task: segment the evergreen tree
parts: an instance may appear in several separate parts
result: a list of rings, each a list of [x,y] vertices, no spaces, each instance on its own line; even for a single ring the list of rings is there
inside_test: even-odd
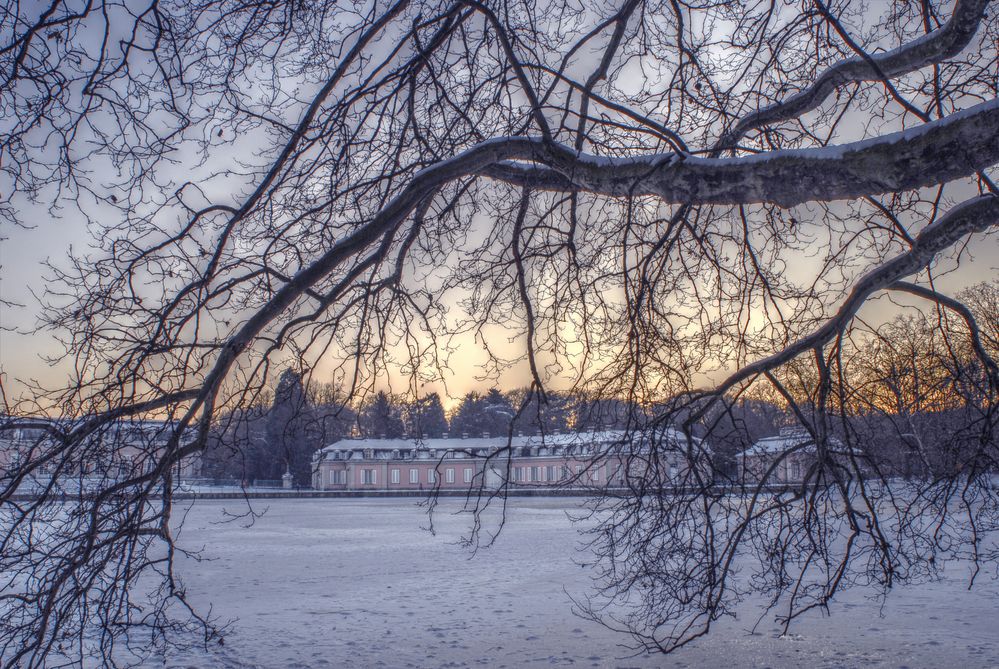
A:
[[[635,420],[642,414],[642,410],[637,406],[626,400],[611,398],[599,398],[582,396],[578,398],[572,415],[573,429],[578,431],[593,430],[605,430],[622,429],[634,424]]]
[[[406,406],[406,426],[410,434],[416,437],[424,436],[428,438],[440,438],[448,429],[448,424],[439,394],[435,392],[415,400]]]
[[[349,399],[348,394],[341,386],[333,382],[310,384],[306,390],[309,400],[312,405],[322,445],[327,445],[350,435],[357,422],[357,413],[348,403]]]
[[[401,438],[405,432],[405,427],[401,417],[401,409],[385,391],[379,391],[363,406],[358,416],[358,425],[362,436],[369,438]]]
[[[546,394],[546,402],[541,401],[539,395],[535,392],[528,401],[528,388],[524,388],[511,391],[505,394],[513,413],[517,412],[527,399],[527,405],[516,419],[515,430],[523,433],[532,435],[542,433],[542,427],[545,434],[557,431],[568,431],[572,423],[575,430],[582,426],[573,423],[575,416],[574,405],[578,402],[575,397],[566,393],[550,392]]]
[[[311,459],[321,440],[313,409],[308,401],[300,374],[290,369],[281,373],[274,397],[274,402],[265,420],[266,439],[262,449],[253,448],[258,444],[251,444],[251,450],[257,457],[257,473],[259,478],[278,479],[288,470],[293,476],[297,485],[310,485],[312,472]]]
[[[502,436],[508,434],[514,414],[514,410],[509,400],[496,388],[491,388],[484,397],[473,391],[465,395],[454,415],[451,424],[452,430],[456,437],[465,434],[471,437],[481,437],[484,433],[488,433],[492,436]]]

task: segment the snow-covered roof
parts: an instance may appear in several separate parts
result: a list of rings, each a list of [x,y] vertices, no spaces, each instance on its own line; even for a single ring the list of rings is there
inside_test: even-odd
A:
[[[647,433],[632,432],[630,439],[626,430],[605,430],[586,432],[551,433],[545,435],[484,437],[451,438],[360,438],[342,439],[323,448],[320,453],[364,450],[389,451],[423,450],[446,451],[450,450],[491,452],[509,446],[514,448],[537,447],[557,448],[576,446],[598,446],[611,449],[616,445],[623,445],[627,442],[634,443],[636,435]],[[681,432],[672,428],[666,428],[660,432],[674,443],[679,444],[686,440]]]
[[[425,450],[496,450],[510,445],[514,447],[561,446],[603,443],[610,443],[621,440],[624,435],[624,431],[603,431],[599,432],[547,434],[543,439],[540,435],[528,436],[515,436],[511,439],[506,436],[489,437],[445,438],[356,438],[339,440],[325,447],[323,451],[372,449],[377,450],[409,450],[414,449]]]
[[[810,434],[804,429],[799,427],[781,428],[778,435],[762,438],[740,454],[743,457],[781,454],[798,447],[804,452],[812,452],[815,447]]]

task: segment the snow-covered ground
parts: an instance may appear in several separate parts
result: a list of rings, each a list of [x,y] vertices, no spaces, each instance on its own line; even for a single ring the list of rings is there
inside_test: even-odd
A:
[[[190,594],[220,617],[237,619],[223,646],[209,656],[186,653],[161,658],[148,666],[185,668],[240,667],[707,667],[999,667],[999,582],[986,577],[969,593],[964,569],[954,567],[938,582],[897,590],[882,608],[858,590],[848,591],[833,605],[831,617],[817,613],[800,621],[787,638],[779,638],[776,626],[766,622],[750,635],[754,617],[722,622],[712,634],[669,656],[632,656],[619,645],[627,639],[572,614],[568,593],[584,594],[590,584],[587,572],[574,562],[578,536],[564,514],[573,499],[513,499],[508,523],[496,546],[473,557],[453,543],[468,521],[447,516],[457,501],[446,499],[435,536],[421,529],[427,519],[412,499],[258,500],[257,508],[268,512],[249,528],[237,522],[219,524],[223,510],[246,510],[242,501],[198,501],[190,511],[181,535],[184,546],[205,546],[205,554],[215,561],[184,565],[183,573]]]

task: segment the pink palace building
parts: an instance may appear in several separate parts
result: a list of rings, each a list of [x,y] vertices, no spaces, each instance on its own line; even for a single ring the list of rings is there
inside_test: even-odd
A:
[[[423,490],[479,487],[496,488],[505,482],[513,486],[531,487],[552,486],[624,486],[629,478],[645,467],[641,454],[649,450],[623,431],[598,431],[531,436],[455,438],[343,439],[316,452],[313,464],[313,488],[320,490]],[[663,432],[660,448],[670,478],[677,479],[686,471],[687,443],[681,432],[670,429]],[[706,466],[709,453],[705,445],[695,438],[691,444]]]

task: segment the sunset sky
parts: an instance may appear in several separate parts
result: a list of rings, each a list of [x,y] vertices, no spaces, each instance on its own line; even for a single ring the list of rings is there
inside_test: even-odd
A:
[[[3,329],[0,333],[0,366],[8,399],[15,398],[25,390],[21,381],[35,379],[45,386],[59,386],[67,380],[70,367],[65,363],[53,367],[42,358],[60,354],[61,348],[50,332],[32,332],[38,310],[38,299],[45,287],[43,262],[47,259],[58,265],[64,263],[70,247],[78,251],[89,244],[88,233],[78,213],[71,208],[65,208],[50,215],[44,206],[31,206],[32,229],[9,228],[0,244],[0,289],[3,299],[21,305],[0,307]],[[471,335],[460,338],[457,352],[452,357],[451,369],[445,371],[445,383],[418,383],[418,393],[440,391],[448,408],[452,408],[460,397],[471,390],[483,391],[493,386],[509,389],[527,385],[531,379],[527,363],[520,363],[497,378],[481,378],[486,357],[481,345]],[[943,291],[952,293],[968,285],[999,276],[999,236],[977,236],[958,269],[941,277],[937,285]],[[860,315],[872,323],[890,319],[900,309],[896,304],[919,304],[903,297],[883,295],[864,308]],[[402,394],[410,390],[410,379],[398,374],[382,379],[380,386]],[[517,353],[521,346],[508,343],[497,327],[490,343],[497,350]],[[314,372],[313,379],[321,382],[333,379],[327,364],[319,363]],[[573,380],[568,376],[553,380],[553,388],[566,387]],[[721,369],[705,374],[702,383],[709,383],[722,375]],[[798,263],[807,263],[800,268],[807,271],[812,260],[803,257]]]

